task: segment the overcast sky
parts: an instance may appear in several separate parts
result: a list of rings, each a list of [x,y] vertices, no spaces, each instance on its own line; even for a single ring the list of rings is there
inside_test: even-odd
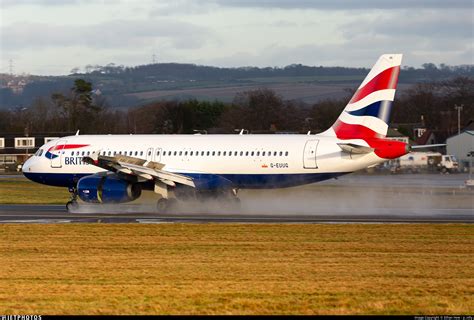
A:
[[[358,0],[178,0],[166,1],[152,0],[1,0],[0,34],[1,72],[9,72],[9,59],[13,60],[14,72],[49,75],[68,74],[73,67],[82,68],[86,65],[114,63],[129,66],[151,63],[154,54],[157,62],[178,62],[220,66],[283,66],[295,63],[309,65],[370,67],[381,53],[405,53],[403,64],[417,67],[426,62],[443,63],[450,65],[474,64],[474,0],[468,0]]]

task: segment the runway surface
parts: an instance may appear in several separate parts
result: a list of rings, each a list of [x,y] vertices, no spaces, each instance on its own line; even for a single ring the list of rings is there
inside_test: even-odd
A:
[[[349,175],[338,179],[296,188],[269,190],[241,190],[239,195],[242,200],[242,209],[238,212],[225,210],[225,205],[216,201],[203,204],[190,204],[170,214],[158,214],[154,212],[156,197],[152,192],[145,194],[140,200],[128,204],[112,205],[82,204],[76,213],[67,212],[64,205],[0,205],[0,223],[61,223],[82,222],[105,223],[173,223],[177,222],[204,223],[474,223],[474,190],[466,189],[463,185],[467,174],[448,175],[426,174],[412,175]]]
[[[198,213],[188,214],[170,214],[136,213],[125,212],[119,213],[68,213],[62,205],[0,205],[0,223],[65,223],[78,222],[123,223],[166,223],[181,222],[204,223],[223,223],[227,222],[238,223],[474,223],[474,215],[471,209],[451,209],[425,210],[414,212],[410,210],[402,210],[398,208],[377,208],[378,214],[369,214],[361,212],[354,212],[350,214],[339,212],[313,215],[303,214],[240,214],[235,213],[223,214]]]

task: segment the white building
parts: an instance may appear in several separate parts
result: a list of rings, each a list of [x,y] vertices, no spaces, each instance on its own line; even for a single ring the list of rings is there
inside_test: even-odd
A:
[[[474,130],[466,130],[460,134],[448,138],[446,142],[447,146],[447,154],[453,155],[457,158],[459,162],[461,167],[468,167],[471,160],[471,158],[467,156],[469,152],[474,152]]]

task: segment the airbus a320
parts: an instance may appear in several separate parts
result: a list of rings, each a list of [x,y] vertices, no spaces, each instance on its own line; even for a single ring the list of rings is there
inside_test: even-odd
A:
[[[320,134],[256,135],[247,134],[231,135],[82,135],[68,136],[46,143],[23,166],[23,174],[32,181],[48,185],[68,188],[71,193],[71,200],[67,204],[68,211],[74,211],[78,206],[77,198],[90,203],[120,203],[133,201],[140,197],[143,190],[153,190],[156,194],[156,211],[167,212],[182,201],[218,196],[233,204],[239,204],[238,189],[285,188],[318,182],[370,167],[401,156],[409,152],[410,146],[403,142],[386,139],[387,130],[399,76],[402,54],[384,54],[378,60],[331,128]]]

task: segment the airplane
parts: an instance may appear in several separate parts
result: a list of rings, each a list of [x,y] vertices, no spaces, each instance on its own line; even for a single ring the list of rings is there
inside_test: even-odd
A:
[[[319,134],[281,134],[263,135],[241,134],[211,135],[79,135],[63,137],[46,143],[22,167],[23,174],[30,180],[51,186],[68,187],[72,199],[65,205],[70,213],[78,208],[78,198],[87,203],[120,203],[133,201],[140,197],[143,190],[152,190],[157,194],[156,211],[162,213],[172,211],[180,201],[210,197],[221,197],[228,203],[239,205],[238,189],[284,188],[319,182],[373,166],[409,153],[411,147],[403,142],[386,139],[392,104],[395,94],[403,54],[384,54],[379,58],[336,121],[328,130]]]

